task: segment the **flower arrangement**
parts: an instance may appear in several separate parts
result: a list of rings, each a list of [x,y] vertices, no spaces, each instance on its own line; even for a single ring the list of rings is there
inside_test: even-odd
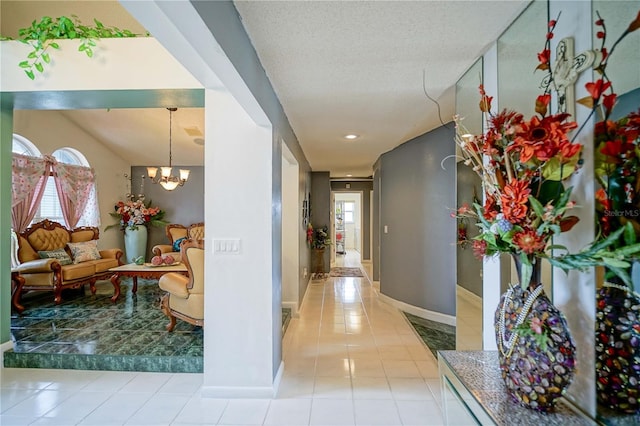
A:
[[[142,200],[130,200],[128,201],[118,201],[114,208],[115,211],[110,213],[113,218],[117,219],[118,223],[107,226],[105,230],[118,226],[121,230],[129,229],[134,230],[139,226],[165,226],[168,222],[163,220],[165,212],[157,207],[151,207],[151,199],[146,203]]]
[[[330,245],[331,245],[331,239],[329,238],[327,225],[321,228],[314,229],[311,223],[309,223],[307,229],[307,242],[310,248],[315,249],[323,249]]]
[[[596,35],[602,42],[600,49],[602,59],[596,70],[601,76],[598,80],[586,84],[590,96],[578,102],[591,108],[591,114],[600,111],[602,120],[596,123],[594,134],[595,158],[595,175],[600,188],[596,192],[596,209],[599,228],[602,240],[614,231],[623,227],[627,224],[631,224],[634,232],[624,233],[613,243],[614,247],[623,247],[632,245],[640,234],[640,224],[638,220],[640,213],[640,178],[640,109],[617,120],[610,119],[618,96],[613,90],[613,84],[606,72],[608,60],[621,40],[640,27],[640,10],[637,16],[613,44],[609,50],[605,47],[607,32],[604,19],[598,14],[598,19],[595,24],[600,28]],[[607,278],[611,278],[612,273],[609,271]]]
[[[496,114],[491,112],[491,98],[480,84],[480,109],[487,117],[487,131],[481,135],[472,135],[463,127],[461,117],[454,117],[456,128],[455,141],[460,148],[466,165],[470,166],[480,176],[485,194],[485,204],[462,205],[452,217],[475,219],[481,232],[473,240],[474,254],[479,257],[508,253],[516,256],[521,264],[521,286],[527,287],[538,258],[547,258],[551,264],[566,271],[600,265],[611,266],[623,280],[629,281],[628,274],[622,269],[630,265],[626,260],[630,253],[640,251],[640,246],[634,245],[624,251],[607,249],[624,233],[621,228],[579,252],[571,255],[565,247],[551,244],[553,237],[572,228],[579,220],[577,216],[569,214],[577,205],[571,199],[571,187],[565,188],[563,182],[579,171],[582,164],[581,147],[570,134],[577,126],[566,113],[547,114],[554,80],[549,46],[557,20],[551,20],[543,51],[537,55],[540,63],[537,68],[549,72],[544,91],[535,101],[536,115],[527,120],[518,112],[506,110]]]

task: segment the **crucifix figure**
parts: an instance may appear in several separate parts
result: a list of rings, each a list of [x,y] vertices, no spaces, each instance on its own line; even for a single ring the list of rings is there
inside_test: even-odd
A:
[[[602,57],[601,53],[593,50],[587,50],[574,57],[574,43],[573,38],[568,37],[559,41],[556,50],[556,62],[553,68],[554,88],[557,93],[557,113],[569,113],[575,120],[575,91],[574,86],[579,74],[588,68],[594,66],[598,66]],[[543,80],[543,84],[548,83],[549,75]]]

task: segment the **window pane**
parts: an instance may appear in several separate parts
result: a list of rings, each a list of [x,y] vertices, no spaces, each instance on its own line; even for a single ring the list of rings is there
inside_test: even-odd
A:
[[[354,223],[354,216],[353,211],[345,211],[345,215],[344,213],[346,223]]]

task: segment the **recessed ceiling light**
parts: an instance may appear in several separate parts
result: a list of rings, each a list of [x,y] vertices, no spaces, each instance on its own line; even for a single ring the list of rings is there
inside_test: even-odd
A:
[[[203,146],[205,142],[203,138],[196,138],[192,141],[197,145]]]
[[[352,174],[347,174],[346,177],[352,177]]]
[[[345,139],[352,140],[356,139],[360,136],[359,135],[353,134],[348,134],[344,136]]]

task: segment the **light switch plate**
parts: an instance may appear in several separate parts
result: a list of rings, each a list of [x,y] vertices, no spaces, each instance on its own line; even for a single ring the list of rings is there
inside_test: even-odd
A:
[[[239,255],[241,251],[241,239],[213,239],[213,250],[214,254],[220,254]]]

